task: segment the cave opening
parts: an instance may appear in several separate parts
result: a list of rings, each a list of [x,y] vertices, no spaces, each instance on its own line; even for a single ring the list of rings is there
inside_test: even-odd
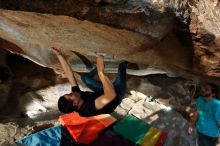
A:
[[[1,60],[0,65],[0,92],[1,90],[0,97],[0,120],[5,120],[9,119],[13,117],[15,118],[19,118],[26,117],[26,111],[24,111],[25,105],[21,102],[25,102],[26,101],[20,100],[22,96],[26,93],[44,88],[55,85],[56,84],[65,82],[65,80],[61,79],[52,69],[40,66],[37,64],[21,56],[12,53],[6,50],[1,48],[0,51]]]

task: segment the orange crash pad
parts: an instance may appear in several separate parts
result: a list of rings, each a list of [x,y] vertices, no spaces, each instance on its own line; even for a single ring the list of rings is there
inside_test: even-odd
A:
[[[78,142],[85,144],[88,144],[94,140],[98,137],[100,132],[107,127],[114,123],[116,120],[115,118],[108,114],[104,114],[90,117],[82,117],[76,112],[68,114],[67,114],[60,116],[59,121],[60,119],[61,124],[66,127],[70,134],[74,139],[77,143]]]

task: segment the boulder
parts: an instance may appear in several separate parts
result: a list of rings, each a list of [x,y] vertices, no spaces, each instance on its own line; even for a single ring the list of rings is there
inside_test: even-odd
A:
[[[220,4],[218,0],[209,1],[207,0],[202,0],[200,1],[192,1],[189,3],[190,11],[190,15],[191,21],[189,26],[192,37],[193,43],[195,49],[194,54],[194,69],[202,74],[210,76],[214,76],[219,77],[220,75],[219,69],[220,67],[220,59],[219,61],[220,55],[220,13],[219,8],[220,10]]]

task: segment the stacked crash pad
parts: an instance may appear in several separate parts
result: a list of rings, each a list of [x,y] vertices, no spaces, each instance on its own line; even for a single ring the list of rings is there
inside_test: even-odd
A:
[[[121,135],[125,138],[131,141],[136,144],[143,146],[162,146],[167,136],[167,133],[159,129],[152,127],[135,117],[131,115],[126,115],[122,120],[118,122],[113,126],[113,130],[117,133]]]
[[[15,145],[30,146],[60,146],[61,142],[61,125],[57,125],[59,126],[52,127],[50,128],[39,132],[28,136],[21,140],[17,141]]]
[[[116,121],[116,119],[110,115],[106,114],[99,115],[90,117],[80,117],[78,113],[74,112],[74,113],[64,115],[60,117],[60,121],[63,126],[66,127],[70,134],[74,139],[75,141],[80,143],[87,144],[91,143],[93,141],[98,138],[99,134],[102,130],[106,128],[112,124]]]
[[[112,124],[116,121],[116,119],[110,115],[106,114],[99,115],[91,117],[80,117],[78,113],[74,112],[74,113],[67,114],[60,116],[60,119],[61,125],[53,127],[47,129],[34,134],[28,136],[16,142],[17,145],[28,146],[69,146],[69,144],[73,145],[77,145],[78,143],[85,144],[91,143],[93,141],[98,138],[100,132]]]
[[[28,136],[21,140],[17,141],[17,143],[23,146],[60,146],[77,145],[79,144],[83,146],[85,145],[90,146],[97,146],[101,145],[110,146],[112,145],[117,146],[135,146],[139,145],[144,146],[162,146],[167,136],[167,133],[159,129],[152,127],[131,115],[127,115],[121,120],[115,123],[116,119],[109,115],[100,115],[92,117],[81,117],[76,113],[70,113],[72,114],[67,114],[60,117],[61,125],[50,128]],[[62,135],[62,129],[65,129],[69,135]],[[65,139],[65,142],[62,140]]]

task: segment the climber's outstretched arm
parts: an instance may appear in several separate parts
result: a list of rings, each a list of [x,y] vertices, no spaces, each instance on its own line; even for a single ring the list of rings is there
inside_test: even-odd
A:
[[[97,67],[98,75],[103,86],[104,94],[98,97],[95,101],[95,105],[97,110],[101,109],[109,103],[116,97],[116,93],[115,89],[113,85],[107,76],[105,75],[104,70],[104,57],[102,56],[98,56],[97,59]]]
[[[60,62],[65,74],[69,81],[72,87],[73,86],[78,86],[76,79],[69,64],[63,56],[60,50],[54,47],[53,48],[52,47],[53,51],[56,55],[59,61]]]

